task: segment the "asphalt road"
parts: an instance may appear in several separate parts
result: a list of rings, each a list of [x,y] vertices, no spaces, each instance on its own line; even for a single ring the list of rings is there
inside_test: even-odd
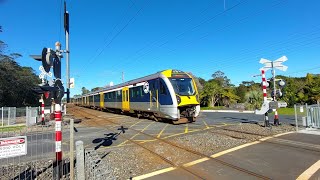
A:
[[[197,121],[201,121],[204,120],[210,122],[215,121],[213,122],[230,123],[237,123],[256,122],[264,122],[264,115],[256,115],[252,113],[235,113],[215,112],[201,112],[199,118],[198,116]],[[289,115],[279,115],[279,122],[290,124],[295,124],[295,116]],[[269,114],[269,119],[270,123],[273,123],[274,119],[274,115],[273,114]],[[302,117],[298,117],[299,120]]]

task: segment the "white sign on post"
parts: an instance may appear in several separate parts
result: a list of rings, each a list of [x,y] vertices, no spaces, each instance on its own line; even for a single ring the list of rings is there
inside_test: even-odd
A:
[[[14,157],[24,155],[28,154],[27,153],[27,136],[18,136],[16,137],[0,138],[0,159],[5,158]]]
[[[75,86],[75,79],[74,78],[70,78],[70,88],[74,88]]]
[[[300,106],[300,111],[301,113],[304,112],[303,106]]]

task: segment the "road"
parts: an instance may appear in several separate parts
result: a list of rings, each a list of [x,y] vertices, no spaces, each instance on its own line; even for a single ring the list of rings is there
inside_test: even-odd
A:
[[[219,123],[217,122],[226,123],[237,123],[256,122],[263,122],[264,120],[264,115],[256,115],[252,113],[236,113],[216,112],[201,112],[199,118],[198,116],[197,121],[201,121],[204,120],[210,122],[214,122]],[[294,124],[295,124],[295,117],[291,115],[279,115],[279,120],[281,123]],[[273,123],[274,117],[273,113],[268,115],[270,123]]]

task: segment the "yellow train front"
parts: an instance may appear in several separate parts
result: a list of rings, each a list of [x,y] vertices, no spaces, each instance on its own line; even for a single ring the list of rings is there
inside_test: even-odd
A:
[[[177,70],[166,70],[117,85],[95,92],[90,93],[76,99],[77,105],[79,105],[99,109],[105,109],[116,112],[118,111],[129,113],[134,113],[138,118],[143,117],[150,118],[159,121],[166,119],[170,119],[175,124],[190,122],[194,122],[200,111],[199,98],[199,94],[195,83],[192,77],[187,73]]]

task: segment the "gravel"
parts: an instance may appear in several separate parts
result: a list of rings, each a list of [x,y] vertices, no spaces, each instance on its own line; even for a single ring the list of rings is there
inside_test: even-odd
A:
[[[183,136],[176,137],[169,140],[173,143],[175,143],[179,146],[187,148],[204,154],[209,156],[218,152],[250,142],[255,141],[264,137],[295,130],[293,129],[295,128],[289,125],[274,126],[270,128],[265,128],[258,124],[241,124],[237,125],[234,125],[222,128],[214,128],[209,130],[205,132],[199,132],[194,134],[190,134]],[[244,131],[246,133],[240,133]]]
[[[116,179],[128,179],[135,176],[151,172],[165,168],[172,167],[168,163],[146,150],[140,147],[133,145],[134,146],[129,146],[113,148],[103,153],[108,153],[102,160],[103,163],[107,163],[113,170],[112,174],[114,175]]]

